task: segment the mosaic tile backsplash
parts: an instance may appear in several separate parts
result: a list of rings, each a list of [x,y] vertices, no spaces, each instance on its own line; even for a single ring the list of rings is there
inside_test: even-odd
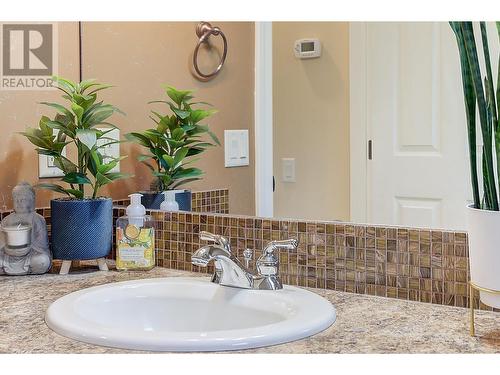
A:
[[[225,213],[225,214],[229,213],[229,189],[218,189],[216,190],[193,192],[192,195],[192,211],[196,212]]]
[[[254,252],[253,260],[257,259],[266,243],[272,240],[295,238],[299,240],[299,246],[296,252],[280,252],[280,275],[285,284],[313,287],[462,307],[467,307],[469,303],[469,289],[467,285],[469,270],[467,236],[466,232],[351,224],[339,222],[323,222],[267,219],[205,212],[175,213],[151,211],[158,224],[156,242],[158,266],[189,271],[212,273],[214,267],[200,268],[191,264],[191,254],[205,242],[199,240],[199,232],[205,230],[228,237],[234,251],[241,260],[243,251],[248,248]],[[228,189],[193,193],[193,208],[219,210],[224,213],[228,211]],[[46,218],[50,236],[50,208],[41,208],[36,211]],[[125,215],[124,208],[115,207],[113,211],[114,218]],[[491,308],[479,303],[475,298],[476,307],[491,310]],[[0,212],[0,218],[6,216],[10,211]]]
[[[213,189],[215,190],[196,191],[192,192],[192,211],[197,212],[229,213],[229,189]],[[37,208],[36,212],[41,215],[46,219],[49,238],[50,242],[51,228],[51,211],[49,207]],[[130,203],[129,199],[113,200],[114,206],[126,206]],[[116,259],[115,248],[115,240],[113,236],[113,247],[108,259]],[[4,210],[0,212],[0,220],[12,212],[12,210]],[[116,209],[113,210],[113,223],[115,223],[118,217],[116,214]],[[124,211],[119,215],[120,216],[124,215]]]
[[[468,255],[467,236],[465,232],[349,224],[338,222],[320,222],[265,219],[261,218],[201,213],[168,213],[151,211],[158,223],[157,238],[157,266],[197,272],[213,273],[213,267],[200,268],[191,264],[191,254],[205,242],[199,240],[199,232],[204,230],[229,237],[233,251],[241,260],[243,251],[248,248],[253,251],[255,261],[268,241],[292,238],[299,239],[299,246],[296,252],[280,252],[280,275],[285,284],[321,288],[462,307],[469,306],[468,272]],[[117,209],[116,216],[120,215],[122,210]],[[481,304],[482,309],[491,309]]]
[[[193,191],[191,199],[191,210],[194,212],[226,213],[229,213],[229,189],[213,189],[215,190],[197,191]],[[115,200],[113,204],[121,206],[126,206],[130,203],[129,199],[125,199],[121,200]]]

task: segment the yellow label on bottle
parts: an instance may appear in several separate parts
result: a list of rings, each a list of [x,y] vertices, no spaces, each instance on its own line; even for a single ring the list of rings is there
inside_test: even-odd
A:
[[[154,251],[154,228],[139,228],[133,225],[128,225],[125,230],[119,227],[116,228],[116,242],[117,246],[116,259],[116,268],[120,270],[153,268],[155,262]]]

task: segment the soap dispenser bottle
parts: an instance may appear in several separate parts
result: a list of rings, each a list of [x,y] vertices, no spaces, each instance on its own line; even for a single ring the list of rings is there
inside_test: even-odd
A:
[[[137,193],[129,195],[130,204],[126,209],[126,215],[117,219],[116,226],[116,266],[117,270],[151,270],[155,265],[155,224],[151,216],[146,214],[146,209],[141,203],[142,194]]]
[[[179,204],[176,202],[175,197],[176,192],[174,191],[165,191],[163,192],[164,196],[164,201],[162,202],[160,206],[160,210],[165,211],[179,211]]]

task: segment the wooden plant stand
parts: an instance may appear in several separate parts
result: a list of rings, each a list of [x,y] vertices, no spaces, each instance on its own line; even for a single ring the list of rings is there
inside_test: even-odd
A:
[[[64,260],[63,259],[59,273],[60,275],[64,275],[68,274],[72,265],[72,262],[78,262],[80,261]],[[96,261],[100,271],[107,271],[109,270],[105,258],[97,258]]]

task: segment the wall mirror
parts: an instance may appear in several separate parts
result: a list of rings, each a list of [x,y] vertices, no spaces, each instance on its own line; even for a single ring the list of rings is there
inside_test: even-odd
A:
[[[196,22],[57,22],[58,74],[77,81],[81,70],[83,78],[93,78],[117,86],[103,94],[103,98],[119,106],[128,115],[118,119],[122,134],[151,127],[150,110],[159,108],[147,102],[165,98],[162,84],[169,84],[182,89],[196,89],[196,97],[212,104],[219,111],[209,123],[223,146],[208,150],[196,164],[205,172],[204,178],[187,186],[194,191],[229,189],[228,213],[314,220],[332,220],[452,229],[465,229],[465,207],[471,196],[465,118],[458,51],[452,30],[446,22],[365,23],[361,22],[214,22],[227,36],[228,50],[226,62],[215,79],[201,81],[192,74],[193,50],[197,43]],[[27,126],[33,126],[44,110],[37,102],[58,99],[55,91],[17,91],[1,90],[0,95],[0,118],[12,129],[0,141],[3,152],[0,165],[3,171],[0,189],[4,208],[10,208],[9,191],[20,180],[38,183],[37,155],[26,140],[16,134]],[[135,160],[142,151],[138,145],[123,143],[119,151],[129,157],[121,163],[122,171],[135,174],[136,178],[113,184],[105,192],[116,199],[122,199],[132,192],[147,189],[152,181],[149,171]],[[225,130],[243,130],[248,132],[248,166],[225,167]],[[200,51],[199,62],[201,71],[209,71],[219,60],[222,46],[220,38],[211,38],[209,47]],[[494,24],[488,24],[491,55],[498,56],[498,36]],[[51,195],[41,191],[37,205],[46,205]],[[493,60],[493,71],[497,71],[497,61]],[[477,150],[483,147],[478,139]]]
[[[466,205],[472,198],[469,169],[465,113],[458,50],[455,37],[447,22],[363,23],[273,23],[273,172],[275,177],[274,216],[329,220],[336,219],[357,222],[454,229],[466,229]],[[321,57],[299,59],[293,52],[294,41],[312,37],[322,42]],[[488,24],[489,42],[492,56],[498,56],[498,34],[494,23]],[[477,149],[480,156],[482,144],[478,140]],[[494,57],[493,71],[498,71]]]

